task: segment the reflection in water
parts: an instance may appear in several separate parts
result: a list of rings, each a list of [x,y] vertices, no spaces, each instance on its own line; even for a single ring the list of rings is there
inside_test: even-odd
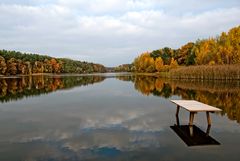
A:
[[[124,81],[130,81],[134,82],[135,89],[144,95],[150,96],[150,94],[161,97],[168,98],[174,95],[182,96],[182,99],[191,99],[199,101],[219,108],[223,110],[221,114],[226,114],[232,120],[237,120],[238,123],[240,123],[240,81],[227,82],[221,81],[210,81],[206,82],[200,81],[177,81],[164,79],[152,76],[137,76],[128,74],[123,76],[116,76],[117,79]],[[77,86],[83,86],[103,81],[107,77],[103,75],[90,75],[92,76],[67,77],[53,76],[55,77],[45,76],[35,76],[6,79],[0,78],[0,102],[6,102],[21,99],[27,97],[36,95],[45,94],[61,89],[68,89]]]
[[[201,158],[201,160],[210,161],[214,158],[218,160],[228,160],[230,155],[232,161],[239,161],[239,155],[240,135],[239,124],[229,120],[225,117],[212,117],[214,123],[210,133],[221,143],[221,146],[203,146],[189,149],[183,145],[181,140],[177,138],[175,134],[169,127],[172,123],[172,116],[175,111],[175,107],[166,98],[177,95],[186,98],[198,98],[197,96],[208,94],[211,99],[216,98],[215,94],[223,95],[229,93],[228,97],[236,97],[231,100],[239,98],[236,94],[239,88],[238,83],[231,87],[222,83],[215,85],[201,83],[173,82],[153,77],[145,77],[130,75],[118,77],[121,81],[114,79],[107,79],[100,84],[81,88],[76,88],[66,91],[60,91],[47,95],[46,94],[61,89],[66,89],[102,81],[107,77],[98,75],[100,76],[68,77],[58,77],[42,76],[27,78],[1,79],[1,94],[0,113],[0,160],[9,161],[28,161],[32,160],[37,161],[48,161],[105,160],[117,160],[140,161],[149,160],[153,161],[166,160],[173,160],[186,161]],[[148,97],[139,94],[134,88],[132,83],[122,81],[133,81],[136,89]],[[194,136],[199,133],[194,128],[189,135]],[[198,121],[198,126],[203,129],[201,125],[205,125],[205,118],[204,121]],[[37,96],[30,99],[20,99],[28,96]],[[231,112],[238,117],[236,110]],[[151,94],[158,96],[154,98]],[[187,114],[182,111],[181,114]],[[230,109],[234,108],[229,106]]]
[[[206,132],[203,132],[201,129],[194,125],[173,125],[175,126],[170,126],[173,131],[189,146],[193,146],[212,145],[220,145],[220,143],[214,139],[210,136],[209,135],[211,125],[210,127],[209,125]]]
[[[103,81],[106,78],[102,76],[88,76],[76,77],[72,77],[66,76],[68,77],[52,76],[54,77],[40,75],[38,76],[34,76],[15,78],[7,78],[9,79],[0,78],[0,102],[6,102],[20,99],[26,97],[37,95],[46,94],[57,90],[64,89],[68,89],[77,86],[85,86],[91,84],[92,84]]]
[[[206,131],[207,132],[203,132],[200,128],[195,125],[180,125],[179,120],[178,114],[176,114],[176,124],[170,127],[185,143],[189,146],[194,146],[211,145],[220,145],[220,143],[214,139],[209,135],[210,133],[211,125],[208,125]]]
[[[219,108],[223,110],[221,114],[226,114],[232,120],[236,120],[239,124],[240,122],[240,81],[230,81],[232,82],[226,81],[188,81],[172,80],[164,79],[152,76],[129,76],[127,77],[117,77],[119,80],[130,81],[134,82],[136,90],[147,96],[151,94],[157,96],[168,98],[174,95],[180,96],[183,99],[191,99],[199,101]]]

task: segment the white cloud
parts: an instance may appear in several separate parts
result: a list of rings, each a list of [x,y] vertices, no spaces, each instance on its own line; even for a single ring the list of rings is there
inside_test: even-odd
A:
[[[101,0],[83,1],[69,0],[43,1],[36,0],[32,1],[10,1],[13,3],[7,3],[3,1],[0,4],[0,48],[47,54],[60,57],[69,57],[102,63],[109,66],[125,63],[130,63],[135,56],[141,52],[157,49],[166,46],[175,48],[190,41],[194,41],[199,38],[206,38],[220,33],[240,24],[240,19],[235,15],[240,15],[240,7],[237,7],[238,1],[230,1],[226,3],[222,1],[215,1],[208,2],[204,1],[198,2],[190,0],[186,1],[182,7],[179,8],[180,2],[149,0]],[[187,11],[183,12],[184,8]]]
[[[82,13],[83,10],[85,15],[86,14],[104,14],[108,13],[112,14],[116,14],[124,12],[131,10],[136,10],[147,9],[153,7],[154,4],[153,1],[141,0],[93,0],[89,1],[83,0],[59,0],[58,5],[65,6],[72,9],[77,9],[78,11],[78,13]]]

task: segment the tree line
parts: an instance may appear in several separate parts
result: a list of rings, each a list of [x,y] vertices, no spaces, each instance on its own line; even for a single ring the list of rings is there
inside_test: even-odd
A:
[[[103,65],[99,64],[85,62],[64,58],[56,58],[44,55],[32,54],[23,53],[15,51],[0,50],[0,75],[15,75],[19,74],[26,75],[30,75],[36,73],[85,73],[102,72],[106,72],[106,68]]]
[[[151,73],[156,72],[163,72],[168,71],[175,68],[179,66],[202,65],[219,65],[232,64],[236,64],[240,63],[240,25],[231,29],[227,33],[222,31],[221,35],[213,38],[198,40],[195,42],[189,42],[177,49],[173,49],[168,47],[166,47],[150,52],[145,52],[140,55],[134,60],[132,64],[119,66],[115,69],[118,71],[129,71],[130,67],[130,71],[143,72],[147,72]]]

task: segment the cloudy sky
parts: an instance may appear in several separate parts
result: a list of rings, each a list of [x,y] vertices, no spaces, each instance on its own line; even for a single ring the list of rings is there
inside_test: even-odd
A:
[[[177,48],[189,41],[194,41],[200,38],[207,38],[218,34],[240,24],[240,0],[137,0],[0,0],[0,49],[15,50],[25,52],[44,54],[57,57],[63,57],[94,62],[101,63],[107,66],[114,66],[125,63],[130,63],[136,56],[145,51],[149,51],[167,46],[173,48]]]

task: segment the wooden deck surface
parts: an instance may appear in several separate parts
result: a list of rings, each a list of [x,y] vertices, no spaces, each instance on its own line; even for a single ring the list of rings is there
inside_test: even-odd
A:
[[[181,107],[191,112],[219,112],[223,110],[220,109],[206,104],[193,100],[172,100],[170,101]]]

